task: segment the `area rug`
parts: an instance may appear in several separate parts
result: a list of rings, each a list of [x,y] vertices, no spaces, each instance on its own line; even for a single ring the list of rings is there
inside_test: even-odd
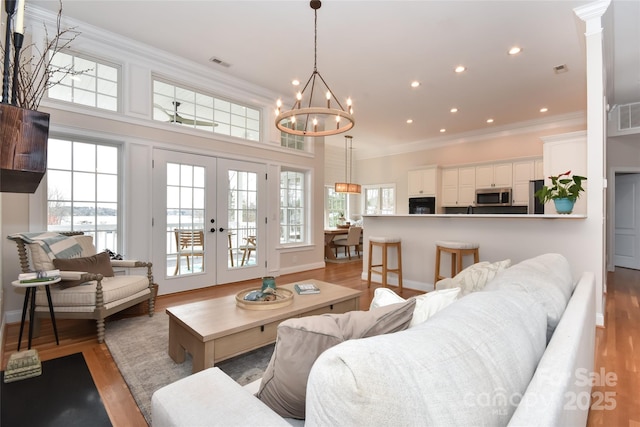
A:
[[[332,263],[345,263],[362,262],[362,252],[360,257],[356,254],[352,252],[352,256],[351,259],[341,251],[340,250],[338,256],[334,259],[325,258],[325,262]]]
[[[151,425],[151,396],[156,390],[191,374],[192,366],[192,357],[188,354],[184,363],[178,365],[168,356],[168,315],[163,312],[156,312],[153,317],[142,316],[107,322],[106,329],[105,342],[146,421]],[[273,353],[273,344],[215,365],[243,386],[261,377]]]
[[[42,374],[35,377],[4,384],[4,371],[2,375],[2,383],[0,383],[1,405],[0,426],[17,426],[80,427],[90,426],[95,427],[112,426],[92,377],[82,354],[78,353],[64,357],[42,362]]]

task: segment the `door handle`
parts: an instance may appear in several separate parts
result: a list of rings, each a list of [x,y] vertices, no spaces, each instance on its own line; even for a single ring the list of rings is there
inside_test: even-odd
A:
[[[210,231],[211,232],[213,233],[217,231],[216,230],[215,228],[211,228]]]
[[[220,233],[221,232],[225,231],[225,229],[221,227],[219,229]]]

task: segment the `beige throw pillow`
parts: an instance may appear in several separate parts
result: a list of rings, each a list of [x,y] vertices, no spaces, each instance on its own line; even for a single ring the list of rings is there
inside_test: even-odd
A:
[[[429,292],[425,294],[416,296],[411,298],[416,300],[416,303],[412,319],[410,323],[409,328],[424,322],[436,313],[449,305],[457,299],[460,292],[460,288],[451,288],[442,290]],[[374,296],[370,305],[370,309],[384,306],[405,301],[406,300],[390,289],[386,288],[377,288],[374,292]]]
[[[435,288],[439,290],[457,287],[461,288],[460,297],[464,296],[470,293],[484,289],[485,285],[497,275],[501,271],[507,268],[511,265],[511,260],[507,259],[499,262],[492,263],[484,261],[472,265],[463,270],[453,278],[442,279],[436,283]]]
[[[319,355],[327,349],[347,340],[374,336],[406,329],[413,315],[415,300],[405,302],[367,311],[354,311],[343,314],[328,314],[289,319],[281,323],[278,327],[277,337],[273,355],[262,379],[259,391],[256,396],[281,416],[291,418],[304,419],[307,381],[311,367]]]

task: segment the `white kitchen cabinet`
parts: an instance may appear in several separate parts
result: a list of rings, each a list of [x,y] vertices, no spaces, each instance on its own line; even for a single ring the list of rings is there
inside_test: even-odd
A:
[[[438,169],[436,166],[418,170],[413,170],[408,172],[408,194],[410,197],[415,196],[436,196],[438,180]]]
[[[542,158],[534,160],[534,179],[536,180],[543,179],[545,178],[544,174],[544,170],[543,168],[544,162]]]
[[[458,168],[448,168],[442,170],[442,206],[457,206],[458,190]]]
[[[505,187],[510,188],[512,185],[512,179],[513,173],[512,169],[513,165],[511,162],[506,163],[500,163],[481,165],[475,167],[475,184],[476,188],[494,188]]]
[[[461,168],[448,168],[442,170],[442,206],[452,207],[461,206],[468,206],[473,204],[475,199],[475,167],[465,167]]]
[[[475,204],[476,175],[476,171],[475,167],[458,168],[458,205],[467,206]]]
[[[513,176],[512,199],[512,205],[519,206],[527,206],[529,199],[529,182],[535,178],[535,160],[526,160],[524,161],[518,161],[513,163]]]

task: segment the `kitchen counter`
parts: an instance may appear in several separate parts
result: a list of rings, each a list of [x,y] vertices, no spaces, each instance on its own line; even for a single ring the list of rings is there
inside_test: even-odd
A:
[[[498,218],[503,219],[507,218],[518,219],[584,219],[588,217],[586,215],[572,214],[568,215],[564,214],[539,214],[535,215],[523,214],[407,214],[385,215],[367,214],[362,217],[389,217],[412,218],[459,218],[457,219],[466,218]]]
[[[362,278],[366,281],[369,252],[368,243],[369,236],[388,236],[399,237],[402,242],[402,254],[403,284],[405,288],[427,291],[433,290],[435,267],[435,242],[441,240],[452,240],[478,243],[480,261],[495,262],[510,258],[513,263],[542,254],[551,252],[560,253],[568,259],[576,276],[583,271],[592,271],[592,261],[585,255],[593,244],[589,227],[594,227],[585,215],[471,214],[401,214],[399,215],[363,215],[363,265]],[[391,253],[389,262],[392,267],[396,265],[395,254]],[[470,266],[473,258],[465,257],[463,267]],[[396,275],[390,275],[390,285],[398,284]],[[381,276],[374,274],[372,280],[380,284]],[[376,250],[374,263],[379,260],[380,254]],[[450,261],[448,256],[443,256],[443,264]]]

